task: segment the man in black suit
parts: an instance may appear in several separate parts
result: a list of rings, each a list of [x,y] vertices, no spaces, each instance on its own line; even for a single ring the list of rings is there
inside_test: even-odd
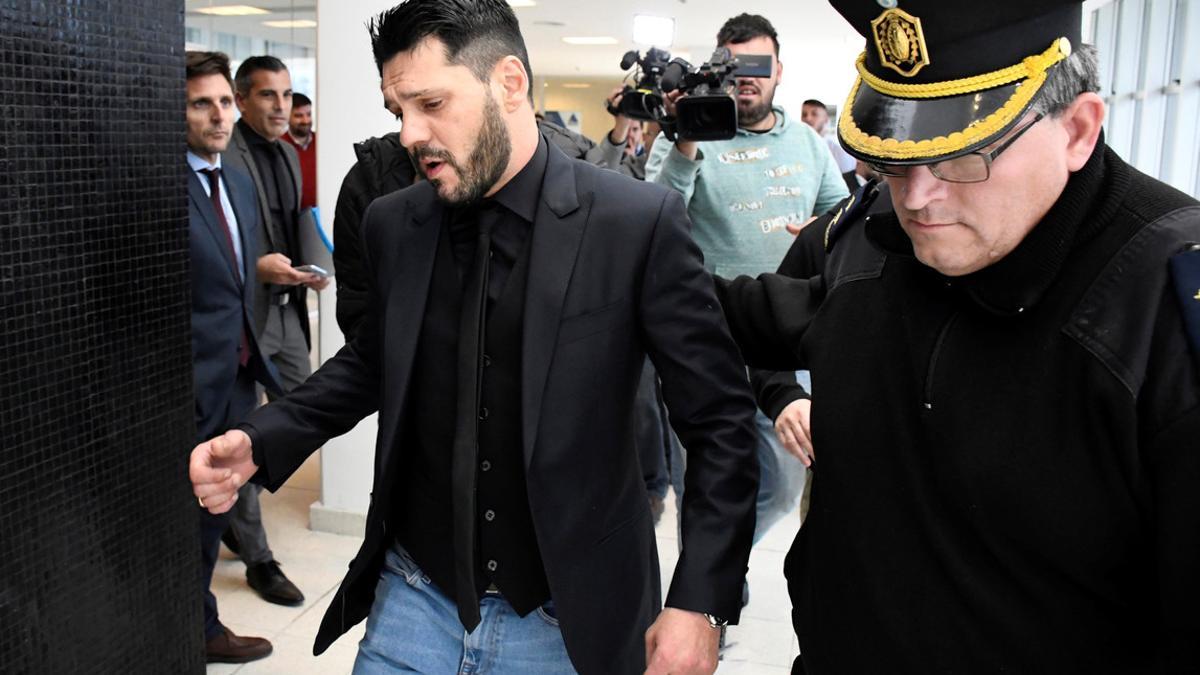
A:
[[[191,318],[195,410],[198,442],[235,426],[256,406],[255,381],[278,391],[279,386],[259,351],[252,329],[255,268],[253,255],[259,223],[253,189],[247,176],[222,166],[220,154],[228,145],[233,117],[233,96],[227,56],[216,52],[187,52],[187,139],[189,230],[192,311]],[[227,516],[215,515],[201,507],[201,544],[207,661],[212,662],[246,662],[267,656],[273,647],[266,639],[235,635],[219,622],[215,598],[209,589],[222,531],[227,527]]]
[[[301,170],[295,148],[280,139],[288,129],[292,94],[290,75],[283,63],[273,56],[253,56],[243,61],[235,75],[236,102],[243,117],[235,124],[225,160],[251,177],[258,200],[258,212],[265,229],[258,248],[256,268],[259,282],[254,289],[257,312],[254,325],[264,353],[277,369],[286,392],[292,389],[311,374],[307,288],[323,289],[329,281],[293,268],[303,262],[300,247],[302,229],[312,228],[311,211],[300,209],[303,190]],[[291,607],[303,603],[304,595],[283,573],[270,548],[262,521],[258,484],[244,486],[223,541],[245,562],[248,584],[266,601]]]
[[[741,360],[727,332],[678,193],[567,158],[540,136],[527,94],[530,78],[524,43],[512,9],[501,0],[411,0],[381,14],[370,26],[386,106],[403,121],[401,138],[426,180],[374,201],[363,220],[369,308],[355,339],[288,396],[257,411],[240,428],[195,448],[190,469],[195,491],[215,513],[229,508],[247,477],[274,489],[320,444],[380,409],[374,483],[364,542],[315,639],[316,654],[370,613],[355,672],[454,672],[483,658],[498,672],[710,673],[716,668],[719,625],[737,622],[753,527],[757,472],[752,401]],[[650,511],[634,446],[634,394],[647,352],[660,374],[673,424],[689,453],[680,556],[663,609]]]

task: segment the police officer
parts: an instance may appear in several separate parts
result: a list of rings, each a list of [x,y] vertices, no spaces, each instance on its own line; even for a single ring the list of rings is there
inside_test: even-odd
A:
[[[775,274],[718,282],[726,314],[750,366],[776,369],[811,368],[813,380],[812,438],[817,454],[811,511],[785,563],[801,654],[795,673],[1198,672],[1200,666],[1200,347],[1200,285],[1200,203],[1129,166],[1104,144],[1095,50],[1080,45],[1081,3],[1067,0],[959,3],[942,0],[833,0],[834,5],[867,39],[838,131],[845,149],[883,174],[890,195],[872,202],[873,186],[865,188],[811,226],[826,255],[795,256],[801,280]]]

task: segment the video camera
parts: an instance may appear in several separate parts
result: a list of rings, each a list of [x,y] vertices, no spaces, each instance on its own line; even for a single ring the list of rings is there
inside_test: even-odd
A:
[[[638,81],[636,86],[625,85],[619,106],[615,109],[609,104],[608,109],[611,114],[620,114],[637,120],[660,122],[666,115],[663,105],[663,92],[660,86],[660,81],[671,60],[671,55],[665,50],[650,48],[644,58],[634,49],[624,55],[620,63],[621,70],[628,70],[636,64],[638,68]]]
[[[714,52],[710,60],[697,68],[692,68],[686,61],[677,58],[667,65],[660,80],[661,92],[680,90],[685,94],[675,102],[674,132],[681,139],[695,141],[727,140],[735,137],[738,126],[737,103],[730,91],[738,78],[766,78],[772,75],[773,62],[771,55],[741,55],[735,58],[727,48],[719,47]]]

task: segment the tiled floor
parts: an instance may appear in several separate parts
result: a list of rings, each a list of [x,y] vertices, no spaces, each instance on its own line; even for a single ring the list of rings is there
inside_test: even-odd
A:
[[[319,657],[312,656],[312,642],[326,607],[359,545],[361,539],[308,530],[308,508],[319,496],[317,453],[277,494],[262,493],[262,503],[270,544],[283,569],[307,596],[305,605],[293,609],[265,603],[245,585],[244,565],[223,548],[213,579],[222,621],[238,634],[265,636],[274,643],[274,653],[264,660],[244,665],[209,665],[208,675],[230,674],[339,675],[350,672],[365,623],[358,626]],[[798,648],[790,623],[790,605],[782,572],[784,556],[795,534],[798,521],[787,517],[773,528],[751,554],[749,577],[751,596],[739,626],[729,629],[730,646],[726,651],[717,675],[787,675]],[[668,499],[668,509],[657,529],[658,545],[664,580],[668,580],[678,554],[672,498]]]

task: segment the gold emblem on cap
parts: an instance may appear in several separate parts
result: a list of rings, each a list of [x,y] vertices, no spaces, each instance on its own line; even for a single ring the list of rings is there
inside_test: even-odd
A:
[[[921,20],[898,8],[892,8],[886,10],[871,22],[874,40],[881,63],[906,77],[912,77],[930,62],[921,25]]]

